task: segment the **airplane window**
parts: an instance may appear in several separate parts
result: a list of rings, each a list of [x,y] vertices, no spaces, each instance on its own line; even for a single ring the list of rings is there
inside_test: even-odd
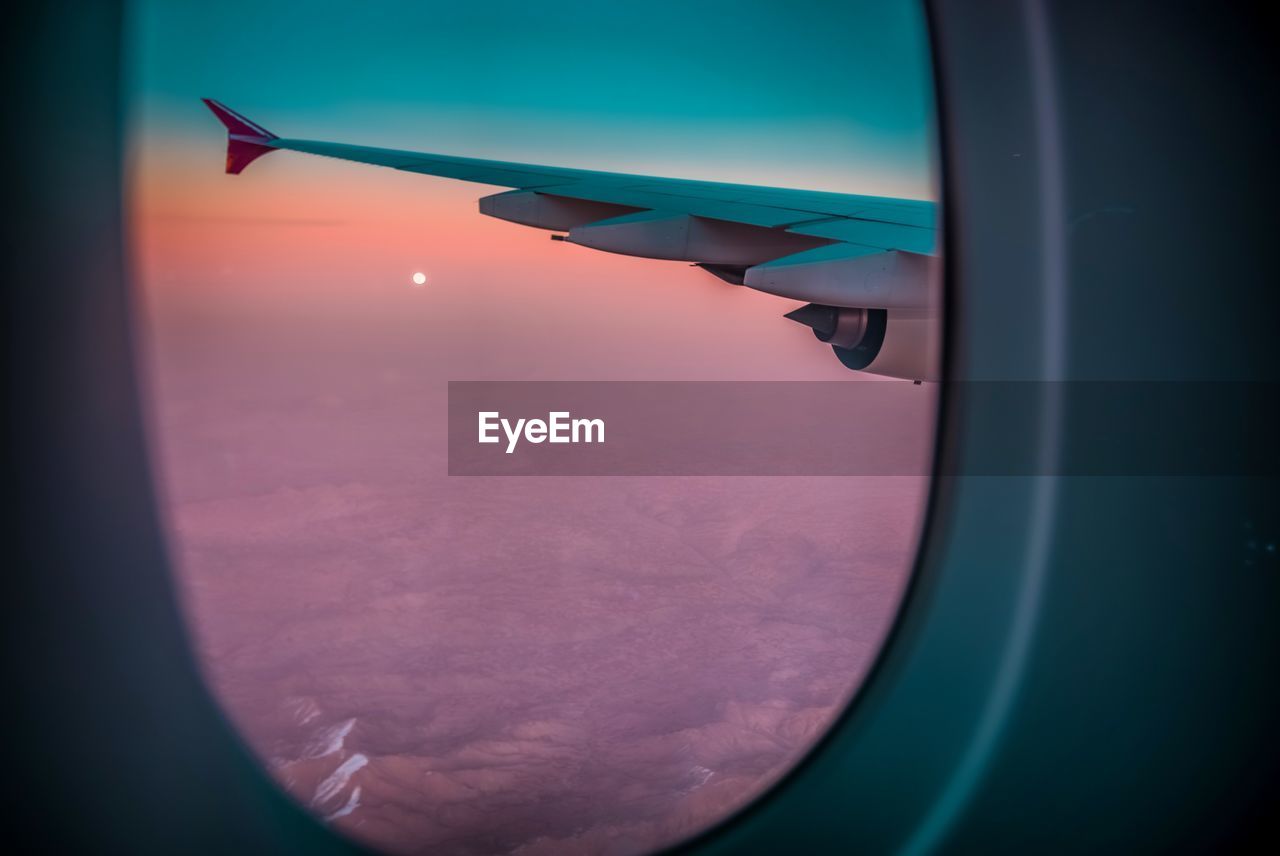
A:
[[[914,2],[586,3],[179,3],[139,0],[130,7],[129,213],[154,466],[185,616],[207,685],[238,732],[282,790],[338,833],[388,853],[644,853],[700,832],[748,804],[800,760],[853,698],[893,620],[909,576],[925,501],[938,359],[938,245],[929,60],[923,14]],[[582,402],[602,408],[601,444],[551,441],[557,416]],[[532,403],[518,429],[495,404],[490,436],[471,395]],[[685,430],[735,434],[748,448],[705,443],[664,458]],[[821,448],[827,442],[873,451],[854,464]],[[890,440],[910,446],[892,465],[876,450]]]

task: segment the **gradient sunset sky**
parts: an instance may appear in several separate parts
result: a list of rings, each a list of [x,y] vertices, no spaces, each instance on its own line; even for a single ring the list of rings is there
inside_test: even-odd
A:
[[[132,5],[127,74],[132,83],[130,157],[135,266],[145,292],[172,311],[157,333],[183,328],[184,339],[217,337],[218,318],[236,335],[289,318],[267,338],[305,336],[305,316],[338,322],[342,338],[412,336],[418,365],[452,378],[846,379],[850,377],[807,330],[778,317],[798,304],[726,285],[685,264],[624,258],[548,242],[547,234],[479,216],[475,200],[498,189],[289,153],[271,154],[237,177],[222,175],[224,132],[198,98],[216,97],[279,135],[615,171],[915,198],[933,198],[931,90],[924,23],[915,2],[449,3],[137,2]],[[405,288],[417,270],[431,279],[426,289]]]

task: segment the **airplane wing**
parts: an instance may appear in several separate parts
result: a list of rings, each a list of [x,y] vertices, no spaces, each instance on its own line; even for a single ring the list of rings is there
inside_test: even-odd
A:
[[[917,381],[936,377],[937,242],[936,207],[932,202],[664,178],[525,164],[279,137],[216,101],[203,100],[228,131],[226,171],[236,175],[260,156],[278,150],[294,151],[512,189],[479,199],[480,213],[559,234],[552,237],[599,250],[629,255],[691,262],[727,282],[809,303],[785,316],[810,327],[848,367]]]

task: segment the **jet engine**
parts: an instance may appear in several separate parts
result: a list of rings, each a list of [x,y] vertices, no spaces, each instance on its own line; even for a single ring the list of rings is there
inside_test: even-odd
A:
[[[854,308],[809,303],[784,316],[811,328],[816,338],[830,345],[837,358],[849,369],[918,381],[935,381],[939,375],[939,358],[935,316],[926,310],[909,309]]]

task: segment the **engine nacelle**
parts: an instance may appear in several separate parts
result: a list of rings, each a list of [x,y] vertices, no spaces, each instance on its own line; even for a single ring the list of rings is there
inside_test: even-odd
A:
[[[620,254],[660,259],[688,261],[711,265],[748,266],[782,255],[788,255],[831,243],[828,239],[791,233],[781,230],[705,218],[687,214],[649,210],[571,228],[567,241],[587,247]]]
[[[754,289],[798,300],[833,306],[914,309],[936,308],[940,277],[937,257],[895,250],[886,251],[852,244],[839,244],[772,260],[748,269],[744,277],[745,284]]]

